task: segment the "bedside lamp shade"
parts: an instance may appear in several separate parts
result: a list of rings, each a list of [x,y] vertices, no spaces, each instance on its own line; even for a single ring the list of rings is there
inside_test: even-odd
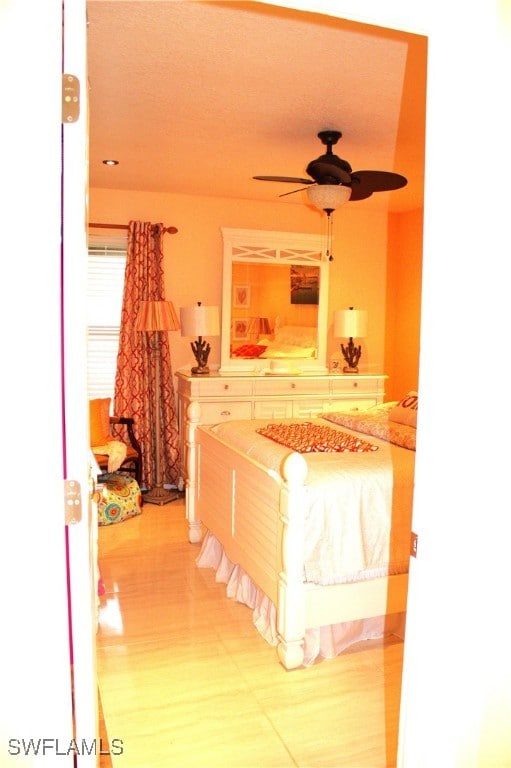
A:
[[[219,321],[219,311],[217,306],[203,306],[200,302],[196,306],[180,308],[181,336],[217,336],[220,334]]]
[[[363,310],[356,310],[352,308],[344,310],[337,310],[334,314],[334,336],[337,338],[364,338],[367,334],[367,311]]]

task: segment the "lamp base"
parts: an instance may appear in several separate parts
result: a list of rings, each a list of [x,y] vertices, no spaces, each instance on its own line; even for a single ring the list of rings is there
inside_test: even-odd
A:
[[[178,499],[180,493],[169,491],[161,486],[157,486],[143,493],[143,503],[150,503],[159,505],[163,505]]]
[[[361,345],[356,346],[353,342],[353,338],[350,336],[348,346],[341,344],[341,350],[344,360],[347,364],[343,369],[343,373],[354,374],[358,374],[358,365],[361,355]]]
[[[191,343],[191,347],[198,366],[191,367],[191,373],[195,375],[209,374],[209,369],[207,365],[208,359],[210,352],[210,344],[203,339],[201,335],[196,341]]]

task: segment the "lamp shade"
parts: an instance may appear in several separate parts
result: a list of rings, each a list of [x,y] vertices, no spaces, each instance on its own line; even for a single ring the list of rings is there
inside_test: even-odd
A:
[[[350,309],[340,310],[334,311],[334,337],[341,338],[364,338],[367,334],[367,311],[350,308]]]
[[[307,188],[306,192],[310,203],[321,210],[332,211],[349,200],[351,195],[351,187],[342,185],[318,184]]]
[[[204,306],[198,303],[195,307],[180,307],[181,335],[191,337],[216,336],[220,335],[219,314],[218,306]]]
[[[264,317],[254,317],[249,319],[248,332],[250,334],[254,334],[263,335],[271,334],[271,330],[268,318]]]
[[[140,331],[169,331],[178,330],[180,326],[178,318],[172,302],[164,301],[154,301],[148,300],[141,302],[135,323],[135,330]]]

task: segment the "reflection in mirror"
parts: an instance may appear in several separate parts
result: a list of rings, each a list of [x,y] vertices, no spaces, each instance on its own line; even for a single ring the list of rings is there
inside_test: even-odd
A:
[[[303,371],[311,370],[315,372],[326,370],[326,337],[328,294],[328,261],[323,257],[320,237],[313,235],[252,230],[223,229],[224,243],[224,273],[223,277],[221,373],[257,372],[272,369],[277,365]]]
[[[311,328],[309,335],[317,353],[318,291],[310,300],[314,303],[307,303],[308,297],[304,296],[303,301],[298,301],[300,292],[305,293],[305,280],[300,289],[300,283],[293,279],[294,271],[303,269],[292,265],[239,263],[233,262],[232,266],[231,337],[231,353],[235,356],[244,356],[242,347],[247,343],[271,346],[275,335],[279,336],[279,326],[303,326]],[[319,268],[312,267],[315,273],[315,285],[319,286]],[[242,296],[245,301],[240,303]]]

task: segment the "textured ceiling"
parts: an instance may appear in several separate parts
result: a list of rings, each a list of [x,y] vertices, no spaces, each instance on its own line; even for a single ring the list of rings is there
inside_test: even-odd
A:
[[[137,0],[88,0],[88,66],[90,109],[90,187],[97,187],[275,201],[281,193],[292,191],[293,185],[252,180],[253,175],[304,176],[307,163],[325,152],[316,134],[326,128],[342,130],[343,137],[333,150],[356,170],[386,170],[401,173],[410,180],[406,188],[390,193],[377,193],[367,200],[350,203],[359,206],[388,206],[392,210],[413,209],[422,206],[425,91],[425,40],[419,37],[254,2]],[[304,192],[281,198],[282,204],[302,203]],[[119,166],[107,167],[101,162],[108,157],[119,160]]]

